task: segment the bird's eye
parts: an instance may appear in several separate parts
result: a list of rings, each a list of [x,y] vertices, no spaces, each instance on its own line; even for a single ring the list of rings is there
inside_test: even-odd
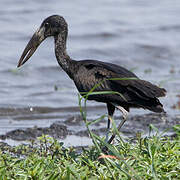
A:
[[[45,23],[45,28],[49,28],[50,24],[49,23]]]

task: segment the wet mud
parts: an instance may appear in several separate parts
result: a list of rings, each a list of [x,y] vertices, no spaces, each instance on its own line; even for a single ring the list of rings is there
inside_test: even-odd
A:
[[[67,145],[72,146],[83,146],[83,144],[79,144],[78,141],[86,137],[84,146],[88,145],[91,141],[89,137],[88,131],[86,129],[85,124],[80,114],[78,114],[65,119],[64,121],[57,121],[53,123],[48,127],[39,127],[35,126],[31,128],[16,129],[8,132],[4,134],[0,135],[1,140],[11,139],[20,142],[35,140],[36,138],[45,134],[60,140],[60,141],[65,140],[72,137],[72,141]],[[152,124],[161,132],[168,129],[168,134],[164,133],[166,135],[173,136],[172,126],[178,124],[180,121],[180,115],[176,115],[175,117],[171,117],[166,114],[162,114],[148,113],[150,114],[138,115],[130,115],[128,119],[125,123],[123,127],[121,128],[121,132],[124,137],[135,137],[138,131],[142,133],[142,134],[147,135],[149,130],[149,125]],[[92,132],[100,136],[104,136],[106,132],[106,126],[107,120],[106,118],[95,124],[89,127],[92,131]],[[120,116],[115,116],[115,121],[118,126],[122,117]],[[76,144],[70,143],[77,140]],[[4,145],[2,141],[0,146]],[[91,121],[91,119],[88,120]]]
[[[3,139],[9,138],[18,141],[33,140],[37,138],[38,137],[42,136],[44,134],[50,135],[52,137],[60,139],[64,139],[68,134],[68,132],[67,127],[63,125],[58,122],[54,123],[49,127],[45,128],[43,128],[38,127],[23,129],[17,129],[9,132],[4,135],[0,135],[0,139],[5,140]]]

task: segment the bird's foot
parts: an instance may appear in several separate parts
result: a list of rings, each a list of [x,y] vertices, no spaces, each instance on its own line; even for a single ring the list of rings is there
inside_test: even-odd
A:
[[[105,145],[104,147],[101,148],[103,149],[101,149],[103,153],[107,155],[108,153],[108,149]]]

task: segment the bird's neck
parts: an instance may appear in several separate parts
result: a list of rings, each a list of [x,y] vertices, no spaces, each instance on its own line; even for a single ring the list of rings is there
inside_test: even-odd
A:
[[[59,64],[62,68],[70,77],[71,79],[72,77],[71,78],[72,75],[72,71],[71,73],[72,69],[71,66],[73,65],[73,61],[69,56],[66,51],[66,45],[67,33],[65,32],[60,34],[59,34],[54,37],[55,41],[55,53],[57,60]]]

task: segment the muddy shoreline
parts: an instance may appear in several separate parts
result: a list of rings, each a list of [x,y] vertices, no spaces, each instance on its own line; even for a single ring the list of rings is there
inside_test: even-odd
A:
[[[48,135],[66,143],[67,142],[66,146],[85,146],[91,143],[89,136],[82,118],[79,114],[68,117],[61,121],[57,121],[53,122],[50,126],[46,127],[35,126],[30,128],[19,128],[0,135],[0,140],[2,145],[12,139],[14,142],[18,142],[17,144],[27,142],[35,139],[40,136],[44,134]],[[147,135],[149,130],[149,124],[153,124],[161,132],[167,129],[168,135],[173,136],[172,126],[178,124],[180,119],[180,115],[175,115],[175,117],[168,116],[167,114],[161,114],[149,113],[142,115],[130,115],[127,122],[124,125],[121,130],[122,135],[125,137],[130,137],[132,138],[136,136],[137,132],[141,132],[143,135]],[[106,131],[106,127],[107,119],[105,118],[96,124],[90,127],[93,132],[100,136],[104,136]],[[118,125],[122,116],[115,116],[115,121]],[[83,138],[85,138],[84,143],[78,141],[83,141]],[[92,119],[87,119],[90,121]],[[7,143],[11,145],[11,143]]]

